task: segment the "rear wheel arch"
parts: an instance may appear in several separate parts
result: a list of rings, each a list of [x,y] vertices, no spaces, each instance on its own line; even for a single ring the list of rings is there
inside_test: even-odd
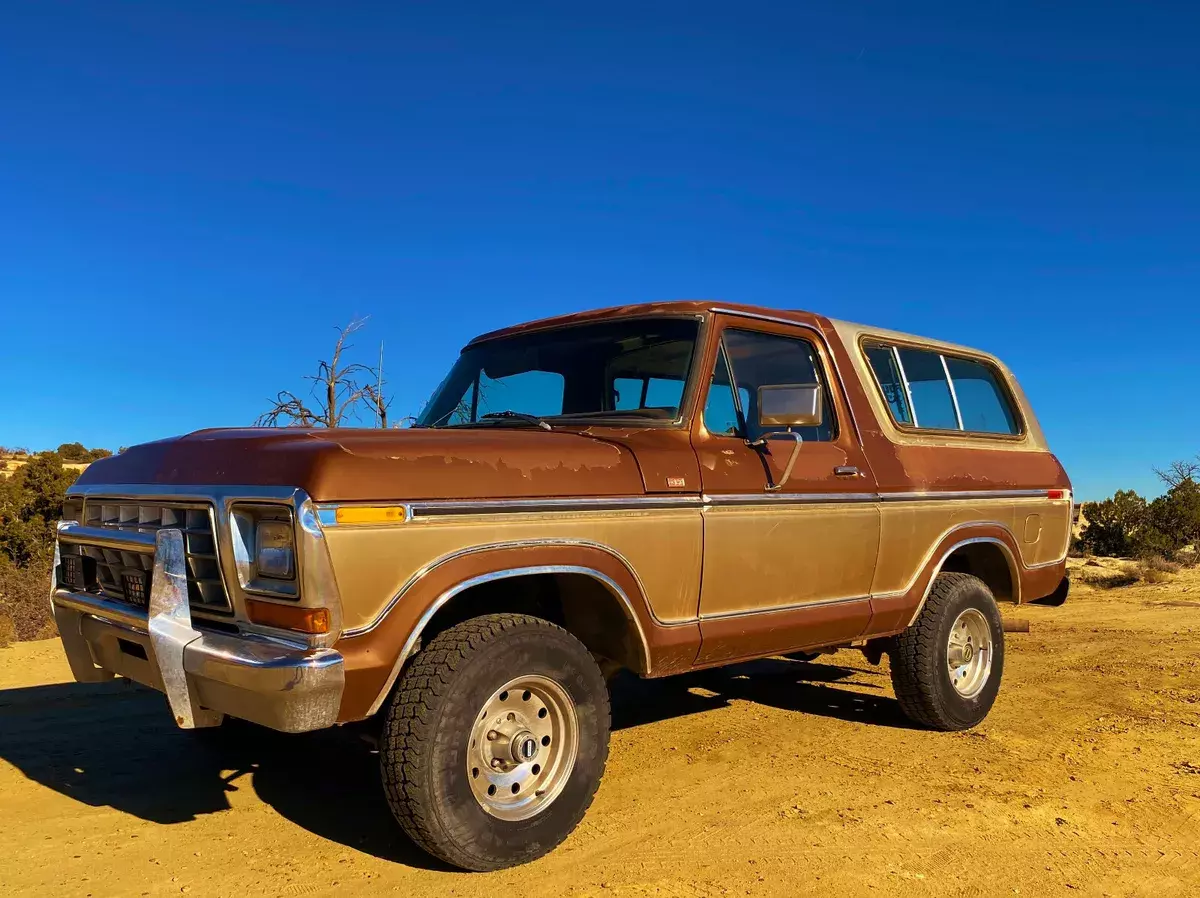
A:
[[[946,553],[934,576],[941,572],[965,573],[976,577],[987,585],[998,602],[1021,603],[1019,564],[1012,550],[1004,540],[997,536],[980,536],[958,542]]]
[[[1021,566],[1015,540],[1008,529],[998,524],[988,525],[962,525],[949,533],[931,554],[925,572],[924,587],[917,586],[909,593],[910,599],[920,596],[910,615],[898,629],[912,625],[918,618],[925,606],[939,574],[943,572],[968,574],[977,577],[991,590],[996,601],[1017,604],[1021,603]]]

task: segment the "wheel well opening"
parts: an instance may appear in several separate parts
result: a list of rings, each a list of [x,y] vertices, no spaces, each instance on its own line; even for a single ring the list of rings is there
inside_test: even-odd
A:
[[[641,673],[646,673],[646,661],[638,628],[625,604],[602,580],[585,573],[532,573],[494,579],[471,586],[456,595],[435,613],[421,633],[421,643],[426,644],[440,633],[472,617],[501,612],[528,614],[548,620],[568,630],[586,646],[594,656]]]
[[[982,542],[961,546],[954,550],[941,567],[943,571],[966,573],[979,578],[990,588],[997,601],[1017,602],[1017,594],[1008,557],[1004,549],[998,543]]]

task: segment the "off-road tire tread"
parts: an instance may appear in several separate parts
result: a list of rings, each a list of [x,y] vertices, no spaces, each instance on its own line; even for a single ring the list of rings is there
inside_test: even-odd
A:
[[[460,851],[433,820],[432,805],[435,800],[412,760],[430,750],[435,737],[434,711],[451,688],[457,672],[471,656],[500,635],[515,628],[530,627],[561,632],[573,640],[574,636],[564,629],[546,620],[528,615],[511,613],[497,613],[470,619],[443,632],[417,653],[402,675],[384,722],[381,745],[385,752],[401,762],[381,764],[384,791],[390,808],[411,840],[427,852],[463,868],[478,870],[495,868],[480,865],[480,859]],[[570,825],[563,828],[561,837],[552,845],[546,846],[538,854],[547,852],[562,842],[582,819],[594,797],[594,791]],[[606,689],[602,694],[601,720],[612,721],[609,698]],[[607,761],[608,744],[606,739],[600,753],[601,770]],[[581,651],[588,657],[587,649],[579,642]]]
[[[895,638],[890,654],[890,670],[894,692],[904,714],[913,721],[935,730],[950,731],[967,729],[971,726],[954,717],[944,703],[938,679],[943,674],[939,660],[940,628],[946,607],[960,590],[967,586],[975,586],[991,598],[991,591],[983,581],[971,575],[957,572],[942,572],[937,575],[918,619]]]

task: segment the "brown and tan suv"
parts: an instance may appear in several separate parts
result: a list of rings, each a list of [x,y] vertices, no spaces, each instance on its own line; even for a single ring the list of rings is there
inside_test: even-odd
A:
[[[610,718],[606,678],[619,669],[659,677],[781,653],[856,646],[876,663],[887,652],[899,706],[918,724],[945,730],[969,728],[988,714],[1000,684],[1005,649],[997,602],[1062,601],[1072,507],[1070,485],[1013,377],[995,357],[963,347],[795,312],[680,301],[609,309],[527,324],[478,337],[464,349],[413,428],[401,430],[212,430],[139,446],[91,466],[70,491],[59,530],[53,605],[72,670],[81,682],[121,675],[164,692],[180,727],[213,727],[227,715],[288,732],[374,719],[378,724],[383,785],[395,816],[413,840],[452,864],[481,871],[526,861],[548,852],[573,830],[590,804],[606,763]]]

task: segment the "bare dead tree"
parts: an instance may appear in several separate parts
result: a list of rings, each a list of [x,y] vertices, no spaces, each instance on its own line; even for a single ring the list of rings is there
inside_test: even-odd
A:
[[[339,330],[331,359],[319,361],[316,374],[305,376],[312,384],[309,401],[288,390],[278,392],[270,409],[255,421],[258,426],[340,427],[346,419],[357,417],[359,404],[367,403],[374,409],[382,427],[386,425],[386,413],[391,401],[384,398],[382,375],[370,367],[357,362],[343,363],[343,357],[352,347],[347,339],[366,325],[367,318],[357,318]]]
[[[1195,461],[1174,461],[1165,469],[1153,468],[1155,474],[1169,487],[1173,488],[1186,481],[1200,481],[1200,454]]]

